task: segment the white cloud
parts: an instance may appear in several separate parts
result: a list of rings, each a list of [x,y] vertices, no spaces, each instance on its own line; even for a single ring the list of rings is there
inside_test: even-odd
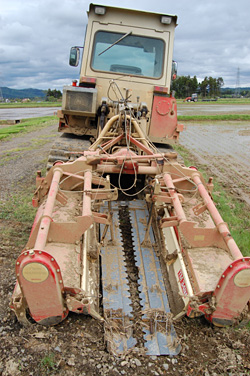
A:
[[[87,20],[86,12],[90,4],[85,0],[22,0],[12,0],[10,1],[2,1],[0,5],[0,30],[1,34],[0,45],[0,85],[16,88],[34,87],[43,89],[52,88],[57,88],[61,89],[64,84],[70,83],[72,79],[78,78],[79,70],[68,66],[68,60],[69,50],[72,45],[83,45],[85,27]],[[250,5],[249,0],[211,0],[205,3],[198,0],[187,0],[167,1],[157,0],[153,2],[148,0],[137,0],[136,7],[133,0],[127,0],[125,7],[137,8],[141,10],[178,15],[178,26],[176,30],[174,57],[179,63],[178,75],[198,76],[201,80],[206,76],[223,77],[226,86],[235,86],[238,66],[240,69],[240,78],[241,86],[250,86],[250,42],[248,26]],[[113,6],[122,6],[115,0],[100,2]]]

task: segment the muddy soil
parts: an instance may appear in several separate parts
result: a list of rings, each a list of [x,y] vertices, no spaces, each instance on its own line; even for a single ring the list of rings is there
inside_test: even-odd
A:
[[[17,222],[2,220],[0,224],[0,338],[1,342],[0,353],[0,375],[6,376],[25,375],[35,376],[46,375],[79,375],[97,376],[107,375],[111,376],[122,375],[186,375],[209,376],[224,375],[237,376],[250,374],[250,343],[249,330],[245,328],[238,329],[234,328],[220,329],[211,327],[203,318],[194,320],[185,318],[175,323],[175,328],[182,343],[182,352],[176,357],[147,357],[134,353],[118,359],[107,353],[104,340],[102,324],[90,317],[71,314],[63,323],[49,329],[33,324],[27,328],[21,327],[8,307],[10,298],[15,284],[15,278],[14,269],[15,261],[27,240],[30,229]],[[3,201],[15,191],[23,191],[35,178],[36,170],[45,168],[47,155],[56,133],[56,126],[16,137],[10,141],[0,143],[1,152],[0,156],[5,162],[0,164],[0,182]],[[223,179],[232,181],[232,172],[239,163],[235,153],[236,145],[225,158],[225,150],[227,143],[217,142],[223,146],[223,151],[218,145],[218,154],[212,154],[206,145],[216,145],[214,135],[210,141],[209,126],[192,125],[182,137],[183,142],[187,148],[195,149],[192,143],[200,131],[205,133],[204,147],[196,150],[196,156],[206,163],[214,164],[220,157],[225,165],[230,163],[231,167],[224,172]],[[237,176],[244,177],[245,185],[249,180],[249,164],[244,153],[244,165],[241,163],[242,172]],[[237,196],[243,200],[247,194],[247,187],[242,187]],[[239,135],[248,128],[232,127],[238,130],[239,139],[243,141],[245,136]],[[226,128],[218,125],[217,130],[223,140]],[[43,138],[48,141],[45,143],[34,143]],[[12,150],[13,158],[8,158],[8,150]],[[222,170],[215,166],[222,175]],[[237,189],[235,184],[231,189]]]
[[[234,122],[217,122],[214,124],[201,123],[203,124],[191,123],[185,124],[186,128],[181,137],[180,144],[186,147],[205,168],[209,169],[219,182],[226,187],[241,200],[245,201],[250,206],[250,129],[250,124],[246,122],[242,123]]]
[[[178,103],[178,114],[179,116],[184,115],[197,115],[214,115],[235,114],[249,114],[250,112],[250,108],[249,104],[230,104],[230,105],[217,102],[207,103],[203,103],[199,101],[198,103],[196,102],[188,102]]]

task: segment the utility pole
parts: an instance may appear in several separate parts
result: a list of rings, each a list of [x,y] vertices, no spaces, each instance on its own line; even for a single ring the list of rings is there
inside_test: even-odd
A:
[[[240,69],[238,66],[237,73],[236,82],[235,93],[235,97],[240,97]]]

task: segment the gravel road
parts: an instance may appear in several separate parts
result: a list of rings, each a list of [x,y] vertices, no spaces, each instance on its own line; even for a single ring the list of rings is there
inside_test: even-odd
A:
[[[32,132],[19,135],[6,142],[0,142],[0,199],[7,197],[12,193],[16,193],[24,186],[28,184],[32,184],[35,180],[36,171],[45,167],[50,149],[55,139],[58,135],[56,122],[54,125]]]

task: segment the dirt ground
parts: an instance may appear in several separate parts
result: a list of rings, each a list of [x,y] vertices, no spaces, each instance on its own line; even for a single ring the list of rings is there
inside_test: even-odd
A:
[[[185,124],[186,128],[180,138],[180,144],[186,147],[194,156],[198,162],[211,171],[212,175],[226,187],[230,187],[231,191],[250,206],[250,129],[250,124],[247,122],[216,122],[216,124],[201,123],[203,124],[193,123]]]
[[[194,320],[185,318],[175,323],[175,327],[182,344],[182,352],[176,357],[157,356],[144,357],[134,353],[118,359],[106,352],[102,324],[89,317],[72,314],[60,325],[48,329],[35,324],[27,328],[21,327],[8,307],[10,298],[15,284],[14,264],[31,229],[17,222],[2,220],[0,225],[0,375],[7,376],[23,375],[27,376],[54,375],[98,376],[107,375],[111,376],[122,375],[182,375],[213,376],[220,375],[237,376],[250,375],[250,343],[249,330],[245,328],[232,328],[220,329],[211,327],[203,318]],[[214,175],[218,175],[222,182],[230,185],[237,196],[248,204],[250,199],[249,189],[250,177],[249,173],[250,151],[250,125],[245,123],[237,124],[227,124],[205,125],[191,124],[183,135],[181,143],[192,152],[200,163],[211,166]],[[56,135],[56,125],[42,130],[18,136],[10,141],[0,142],[0,182],[1,200],[5,200],[14,192],[22,191],[33,183],[37,169],[44,169],[50,148]],[[237,138],[237,143],[233,142]]]

